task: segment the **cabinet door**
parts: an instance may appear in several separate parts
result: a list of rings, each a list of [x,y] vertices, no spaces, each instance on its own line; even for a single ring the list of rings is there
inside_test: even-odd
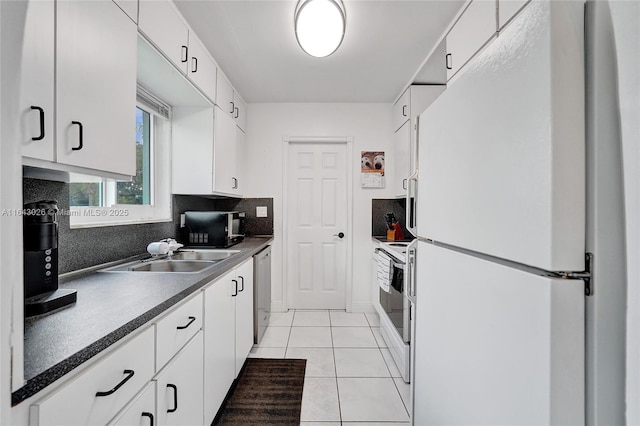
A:
[[[410,159],[410,149],[411,129],[412,121],[410,120],[394,133],[394,147],[395,159],[394,163],[395,169],[395,182],[394,195],[399,196],[406,196],[406,187],[408,178],[411,174]]]
[[[172,146],[172,189],[174,194],[211,194],[213,187],[212,181],[214,176],[213,167],[214,115],[214,108],[210,107],[203,108],[199,107],[174,107],[172,113],[172,135],[173,139]]]
[[[496,2],[493,0],[474,0],[468,7],[450,31],[446,37],[446,45],[447,53],[445,58],[447,67],[447,81],[460,70],[490,38],[496,34]]]
[[[502,29],[520,10],[529,0],[498,0],[498,8],[499,28]]]
[[[110,0],[89,1],[57,1],[57,72],[57,162],[131,176],[135,174],[135,136],[136,68],[137,38],[136,25]]]
[[[238,185],[237,178],[235,177],[236,159],[236,149],[235,145],[236,131],[236,126],[232,117],[217,107],[216,110],[214,129],[214,177],[213,184],[214,192],[229,194],[234,194]]]
[[[113,0],[123,11],[125,13],[136,23],[138,22],[138,0]]]
[[[232,116],[235,112],[235,106],[233,97],[234,91],[232,86],[222,71],[218,70],[217,74],[216,87],[216,105],[220,107],[222,111],[223,111]]]
[[[123,411],[110,422],[108,426],[151,426],[155,425],[156,413],[155,406],[156,408],[156,393],[155,382],[151,382],[141,391],[139,395],[132,400]]]
[[[139,28],[151,42],[155,44],[164,54],[183,74],[187,74],[189,51],[188,44],[189,32],[188,28],[170,0],[140,0],[139,5]]]
[[[234,191],[238,195],[242,195],[246,187],[246,182],[247,176],[245,163],[247,158],[246,147],[246,135],[243,130],[236,126],[235,133],[236,131],[236,167],[235,176],[238,182],[238,188]]]
[[[399,129],[410,117],[410,90],[406,90],[398,101],[394,104],[394,130]]]
[[[188,77],[212,101],[216,99],[216,65],[206,49],[192,31],[189,36],[189,70]]]
[[[202,325],[203,297],[201,293],[189,300],[161,319],[156,323],[156,371],[161,369],[190,339],[194,335],[201,329]]]
[[[54,113],[54,0],[49,0],[28,2],[25,18],[21,71],[20,102],[20,139],[23,156],[45,160],[54,161],[54,142],[53,125]]]
[[[253,260],[250,259],[237,268],[238,292],[236,299],[236,305],[235,316],[236,318],[235,371],[236,378],[253,345],[254,338],[253,321],[254,308],[253,293]]]
[[[163,426],[168,425],[182,426],[203,424],[203,410],[204,406],[203,393],[203,339],[202,332],[199,332],[167,366],[156,379],[157,393],[157,425]]]
[[[204,321],[204,397],[207,402],[204,413],[205,424],[211,424],[235,378],[235,299],[232,295],[236,293],[234,282],[235,270],[226,274],[217,280],[204,291],[205,316]]]
[[[234,118],[238,127],[244,131],[246,131],[246,105],[244,102],[236,92],[234,92]]]
[[[154,327],[148,329],[113,351],[98,363],[88,369],[56,392],[40,400],[30,407],[30,425],[84,425],[105,424],[117,414],[153,376],[154,338]]]

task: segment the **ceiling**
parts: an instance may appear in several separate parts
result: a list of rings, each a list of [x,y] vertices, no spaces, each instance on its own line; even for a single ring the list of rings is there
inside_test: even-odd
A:
[[[325,58],[314,58],[304,53],[297,43],[293,28],[294,0],[174,0],[178,8],[216,60],[234,86],[247,102],[393,102],[419,69],[429,53],[441,37],[466,0],[345,0],[347,21],[345,35],[342,45],[334,54]]]

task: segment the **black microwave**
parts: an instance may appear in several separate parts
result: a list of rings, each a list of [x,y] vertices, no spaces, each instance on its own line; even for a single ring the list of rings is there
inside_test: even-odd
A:
[[[183,239],[190,246],[229,247],[243,240],[245,232],[245,212],[231,211],[233,212],[209,211],[188,211],[184,213],[185,217],[183,232],[184,232]]]

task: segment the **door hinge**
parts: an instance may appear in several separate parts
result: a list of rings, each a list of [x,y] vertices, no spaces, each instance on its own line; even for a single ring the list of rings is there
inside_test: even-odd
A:
[[[585,284],[585,296],[593,296],[593,278],[592,274],[593,270],[593,253],[585,253],[585,271],[579,272],[561,272],[557,274],[564,279],[583,280]]]

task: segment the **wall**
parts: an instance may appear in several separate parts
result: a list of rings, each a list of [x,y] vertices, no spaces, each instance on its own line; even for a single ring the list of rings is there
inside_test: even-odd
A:
[[[352,231],[353,269],[351,279],[353,286],[351,308],[355,311],[372,310],[371,299],[373,291],[371,284],[371,203],[373,198],[392,198],[392,171],[389,166],[393,161],[391,149],[392,131],[392,104],[342,104],[322,103],[298,104],[252,104],[248,105],[247,142],[248,150],[247,166],[248,176],[247,195],[253,197],[274,197],[274,234],[272,274],[272,309],[282,310],[285,290],[283,286],[283,178],[284,172],[283,157],[285,146],[282,137],[295,136],[299,137],[322,136],[353,137],[353,157],[350,162],[353,175],[353,227]],[[360,153],[362,151],[386,151],[387,180],[385,189],[364,189],[360,187]]]
[[[149,242],[171,237],[181,241],[179,229],[180,213],[189,210],[219,210],[223,211],[238,210],[247,212],[247,235],[272,234],[273,227],[272,216],[272,199],[211,199],[193,196],[174,195],[172,199],[173,220],[168,222],[73,229],[69,228],[69,216],[58,215],[59,231],[59,272],[64,273],[145,253]],[[69,191],[68,184],[60,182],[23,178],[24,203],[42,200],[57,200],[59,210],[68,210],[69,202]],[[268,207],[268,218],[255,218],[255,205],[263,205]]]

